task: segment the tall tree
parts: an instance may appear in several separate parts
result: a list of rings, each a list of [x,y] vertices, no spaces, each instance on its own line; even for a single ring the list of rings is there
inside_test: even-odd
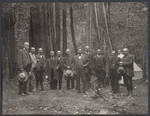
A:
[[[74,31],[73,18],[73,13],[72,4],[70,7],[70,26],[72,39],[73,44],[75,52],[76,55],[77,53],[77,49],[75,37]]]
[[[63,46],[62,44],[63,50],[63,56],[65,56],[65,52],[67,48],[67,30],[66,19],[67,21],[66,17],[67,19],[66,14],[66,4],[64,4],[63,13],[63,43],[62,41]]]
[[[55,14],[56,20],[56,46],[57,48],[55,49],[60,50],[60,3],[55,3],[55,12],[56,16]]]

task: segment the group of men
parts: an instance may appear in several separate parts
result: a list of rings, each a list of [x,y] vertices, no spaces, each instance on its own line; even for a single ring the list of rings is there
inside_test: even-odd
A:
[[[24,94],[28,94],[27,89],[27,84],[29,88],[29,92],[38,91],[39,89],[39,84],[42,92],[44,90],[43,85],[44,78],[46,77],[50,85],[50,89],[54,90],[57,89],[61,89],[62,85],[62,78],[64,77],[66,80],[66,88],[69,89],[76,89],[78,93],[84,92],[82,93],[84,93],[90,89],[91,87],[91,76],[93,76],[94,75],[97,79],[98,83],[97,84],[99,88],[107,86],[106,85],[106,80],[110,80],[111,82],[112,91],[115,95],[119,90],[119,86],[118,82],[121,78],[121,76],[123,76],[125,85],[127,89],[129,97],[130,95],[131,97],[133,88],[132,81],[132,77],[134,76],[133,65],[133,56],[129,54],[129,50],[126,48],[123,49],[123,55],[119,50],[118,52],[114,51],[111,52],[108,59],[103,54],[101,50],[102,49],[97,49],[96,54],[91,53],[90,51],[90,47],[88,46],[85,47],[85,52],[83,52],[82,48],[78,48],[78,54],[74,56],[71,55],[70,50],[71,49],[66,49],[66,53],[64,57],[62,55],[61,51],[57,51],[57,55],[55,55],[54,51],[50,51],[50,57],[46,59],[41,48],[38,49],[38,53],[39,54],[35,55],[35,48],[31,47],[29,53],[29,44],[30,43],[26,42],[24,44],[24,48],[19,51],[18,58],[19,71],[25,71],[28,73],[29,77],[27,81],[23,82],[22,83],[19,79],[19,94],[23,95]],[[34,77],[35,79],[37,81],[34,81]]]

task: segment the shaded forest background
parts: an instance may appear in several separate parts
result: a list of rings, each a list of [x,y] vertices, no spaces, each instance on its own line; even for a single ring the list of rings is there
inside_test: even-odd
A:
[[[105,55],[108,55],[109,52],[114,49],[121,49],[124,47],[128,47],[130,51],[135,57],[135,62],[144,69],[143,65],[148,59],[147,47],[148,45],[148,4],[144,2],[109,2],[101,3],[103,2],[95,3],[90,3],[82,2],[80,3],[3,3],[2,8],[3,8],[2,15],[2,44],[3,42],[2,51],[2,76],[7,77],[14,78],[18,69],[17,66],[17,55],[18,51],[22,46],[25,41],[29,41],[30,45],[36,47],[36,52],[39,47],[42,47],[45,54],[48,58],[50,49],[56,51],[61,50],[64,56],[67,47],[71,47],[72,54],[77,54],[77,47],[83,47],[88,44],[93,52],[98,48],[102,49]]]

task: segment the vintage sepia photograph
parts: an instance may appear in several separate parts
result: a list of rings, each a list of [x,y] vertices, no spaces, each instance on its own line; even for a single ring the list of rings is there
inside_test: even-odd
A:
[[[138,114],[148,115],[148,53],[148,2],[23,2],[3,2],[2,5],[1,29],[2,41],[2,59],[1,63],[2,71],[2,114],[5,115],[42,114],[55,115],[68,114],[66,115],[89,114],[93,115],[96,114],[105,114],[109,115],[116,114]]]

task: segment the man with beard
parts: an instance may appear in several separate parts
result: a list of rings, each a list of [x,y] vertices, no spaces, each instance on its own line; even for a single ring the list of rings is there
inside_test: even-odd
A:
[[[29,43],[28,42],[24,42],[24,48],[19,51],[18,56],[18,61],[19,71],[21,72],[26,71],[28,74],[29,76],[31,74],[30,70],[31,72],[31,61],[29,53]],[[19,93],[17,94],[21,95],[28,94],[27,91],[27,80],[24,82],[23,82],[19,80]]]

